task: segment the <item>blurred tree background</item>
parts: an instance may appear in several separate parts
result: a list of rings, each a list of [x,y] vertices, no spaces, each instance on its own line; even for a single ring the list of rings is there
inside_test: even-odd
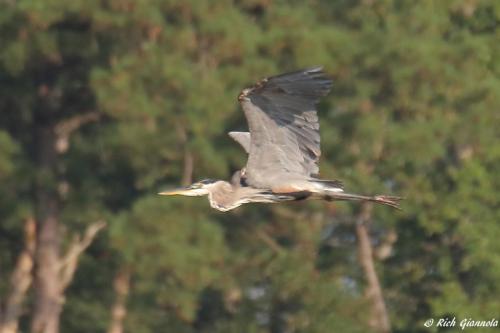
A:
[[[133,332],[274,333],[297,332],[428,332],[439,330],[422,326],[426,318],[452,317],[488,320],[500,314],[500,199],[500,2],[492,0],[415,1],[373,0],[345,1],[203,0],[72,0],[0,0],[0,281],[0,332],[48,333]],[[390,193],[406,197],[402,211],[356,204],[311,202],[276,205],[248,205],[226,214],[212,210],[205,199],[159,197],[155,193],[168,186],[209,177],[225,179],[245,163],[246,155],[225,133],[230,130],[245,130],[245,121],[236,99],[239,91],[262,77],[319,64],[335,79],[332,92],[319,106],[323,155],[320,168],[324,179],[342,179],[349,190],[367,193]]]

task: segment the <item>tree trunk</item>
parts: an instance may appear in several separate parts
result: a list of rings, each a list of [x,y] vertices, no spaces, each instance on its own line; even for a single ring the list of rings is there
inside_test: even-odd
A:
[[[25,248],[19,256],[15,267],[11,277],[10,290],[6,300],[4,310],[1,317],[0,324],[0,333],[16,333],[18,329],[19,316],[21,316],[22,306],[27,292],[32,282],[32,271],[34,263],[34,255],[36,243],[36,227],[33,219],[29,218],[25,224]]]
[[[192,154],[188,146],[188,138],[186,130],[182,125],[178,125],[177,130],[179,134],[181,142],[184,148],[184,162],[181,183],[184,187],[192,183],[193,170],[194,164],[194,159]]]
[[[37,177],[35,185],[36,201],[37,241],[37,248],[35,256],[36,263],[34,312],[32,322],[32,333],[57,333],[59,329],[59,317],[61,312],[63,300],[59,283],[59,250],[60,246],[59,215],[60,204],[57,192],[57,154],[55,148],[56,139],[53,126],[47,125],[41,125],[36,129],[37,161]]]
[[[358,242],[358,257],[364,273],[367,285],[365,291],[365,295],[372,305],[370,318],[369,319],[369,325],[374,329],[379,332],[387,333],[391,331],[390,322],[378,277],[376,271],[374,261],[373,251],[368,230],[367,225],[371,218],[372,203],[362,203],[362,211],[359,217],[359,220],[356,225],[356,231]]]
[[[97,121],[101,115],[92,111],[69,118],[58,122],[53,119],[54,112],[49,107],[39,114],[39,118],[35,120],[35,151],[37,174],[35,181],[35,210],[37,225],[37,245],[35,255],[36,272],[35,277],[35,297],[31,328],[32,333],[59,333],[59,319],[64,301],[64,292],[72,280],[77,267],[79,256],[91,243],[96,234],[106,225],[101,221],[89,225],[84,235],[75,237],[64,255],[60,253],[62,236],[60,232],[59,213],[61,205],[61,198],[58,191],[61,176],[59,168],[60,156],[67,151],[71,134],[87,123]]]
[[[129,290],[130,284],[130,271],[127,267],[119,271],[116,276],[114,282],[114,288],[116,295],[115,302],[112,309],[111,318],[111,322],[109,327],[107,333],[124,333],[123,323],[126,315],[126,302]]]

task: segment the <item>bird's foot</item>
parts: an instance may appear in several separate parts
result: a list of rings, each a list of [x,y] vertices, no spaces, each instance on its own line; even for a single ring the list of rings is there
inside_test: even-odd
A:
[[[373,201],[378,203],[390,206],[397,209],[401,209],[400,206],[400,201],[404,199],[405,198],[400,197],[383,195],[378,195],[374,197]]]

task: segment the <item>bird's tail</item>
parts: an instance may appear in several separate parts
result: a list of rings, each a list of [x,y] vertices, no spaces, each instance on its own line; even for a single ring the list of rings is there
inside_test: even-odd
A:
[[[403,198],[395,196],[379,195],[371,196],[367,196],[347,193],[339,192],[325,192],[324,195],[324,199],[331,201],[338,200],[345,200],[364,201],[368,201],[386,205],[400,210],[400,202]]]

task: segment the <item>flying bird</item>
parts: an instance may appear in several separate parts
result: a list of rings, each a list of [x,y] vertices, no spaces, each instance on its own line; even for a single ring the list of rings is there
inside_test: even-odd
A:
[[[249,132],[229,132],[230,136],[241,145],[248,155],[246,166],[234,174],[230,181],[207,179],[194,183],[188,187],[158,193],[162,195],[208,196],[211,207],[221,211],[228,211],[246,203],[260,202],[271,203],[309,199],[370,201],[398,208],[401,198],[392,196],[380,195],[370,196],[345,193],[341,182],[336,180],[324,180],[318,178],[319,170],[318,163],[321,153],[319,127],[316,105],[320,98],[328,94],[333,82],[326,76],[321,67],[316,67],[283,74],[262,79],[253,86],[242,90],[238,98],[248,123]]]

